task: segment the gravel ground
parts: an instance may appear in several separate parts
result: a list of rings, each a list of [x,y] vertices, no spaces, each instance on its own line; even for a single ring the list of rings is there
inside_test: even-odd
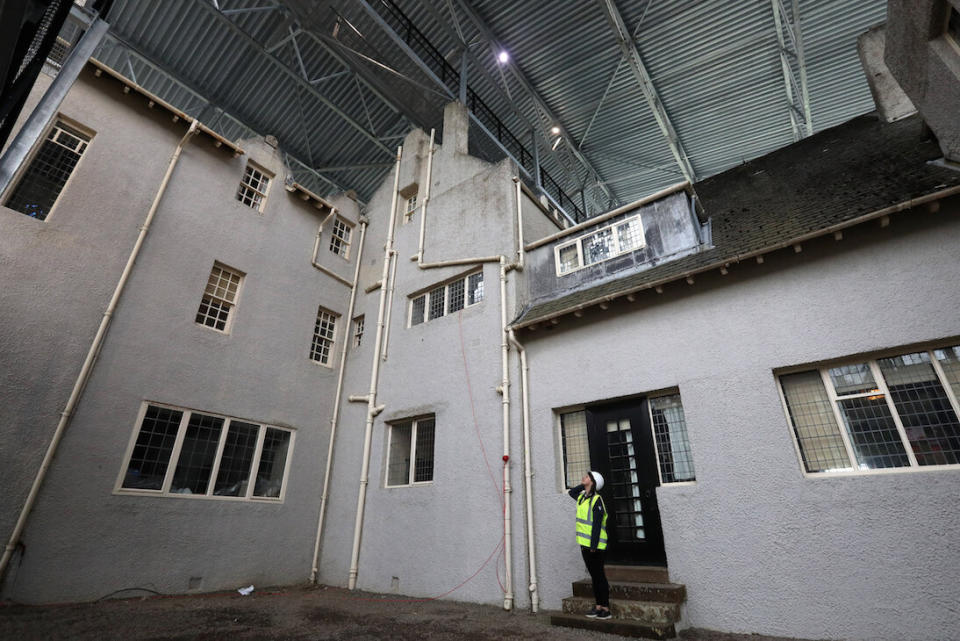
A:
[[[506,639],[552,641],[623,638],[605,634],[548,626],[545,616],[522,613],[508,613],[497,607],[446,601],[410,602],[392,596],[349,592],[343,589],[319,587],[259,590],[246,598],[235,593],[174,597],[112,599],[94,603],[44,606],[0,605],[0,638],[21,641],[43,640],[98,641],[265,641],[270,640],[299,641],[326,640],[381,641],[455,640],[482,641]],[[686,641],[800,641],[754,635],[733,635],[700,630],[687,630],[680,637]]]

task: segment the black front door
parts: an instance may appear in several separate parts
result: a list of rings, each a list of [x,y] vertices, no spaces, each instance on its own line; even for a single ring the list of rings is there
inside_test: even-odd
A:
[[[643,399],[622,403],[593,406],[586,409],[591,466],[605,476],[605,486],[601,493],[610,514],[607,529],[611,543],[606,557],[610,563],[643,565],[667,565],[656,495],[659,478],[647,400]]]

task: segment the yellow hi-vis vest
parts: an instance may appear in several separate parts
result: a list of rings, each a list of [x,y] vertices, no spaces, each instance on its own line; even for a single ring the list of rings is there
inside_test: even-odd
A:
[[[577,501],[577,514],[576,527],[577,543],[582,546],[589,548],[591,544],[594,524],[593,519],[593,507],[598,499],[604,507],[604,512],[602,521],[599,525],[600,529],[599,541],[596,549],[604,550],[607,546],[607,534],[606,530],[607,516],[605,506],[602,499],[598,494],[594,493],[591,497],[581,494]]]

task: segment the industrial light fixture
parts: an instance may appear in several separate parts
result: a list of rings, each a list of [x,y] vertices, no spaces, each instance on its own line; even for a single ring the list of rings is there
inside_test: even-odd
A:
[[[563,138],[558,136],[554,142],[551,149],[553,151],[555,151],[561,142]]]
[[[507,51],[501,50],[497,56],[498,60],[501,64],[506,64],[509,60],[509,55]]]
[[[559,126],[554,125],[551,129],[551,133],[555,135],[559,135],[561,131]]]

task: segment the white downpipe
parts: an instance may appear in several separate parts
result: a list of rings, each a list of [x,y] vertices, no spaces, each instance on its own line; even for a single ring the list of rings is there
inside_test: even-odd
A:
[[[517,218],[517,243],[518,241],[517,251],[516,268],[522,271],[524,267],[525,255],[523,230],[522,207],[522,185],[519,177],[514,177],[516,192]]]
[[[506,291],[507,260],[501,256],[499,273],[500,283],[502,381],[500,391],[502,398],[503,430],[503,489],[504,511],[504,547],[506,592],[503,606],[505,610],[512,610],[514,598],[512,576],[512,544],[511,503],[512,489],[510,475],[510,397],[509,361],[507,333]]]
[[[528,376],[529,371],[525,348],[516,338],[514,330],[510,329],[509,334],[509,341],[519,353],[521,366],[522,414],[524,456],[526,524],[530,578],[528,588],[530,592],[532,613],[537,613],[539,604],[534,524],[534,503],[532,491],[532,484],[533,474],[531,462],[530,433],[530,414]]]
[[[185,145],[198,129],[198,123],[195,118],[174,151],[160,185],[151,205],[136,241],[106,309],[67,402],[28,495],[0,561],[0,580],[1,582],[13,553],[19,541],[28,518],[60,442],[69,424],[98,356],[116,308],[160,203]]]
[[[392,310],[395,286],[396,274],[398,260],[396,258],[396,251],[394,251],[395,258],[392,265],[388,288],[387,309],[386,317],[388,320],[392,318]],[[390,323],[388,322],[384,330],[384,335],[382,353],[382,360],[385,362],[388,356],[388,351],[390,331]]]
[[[374,420],[383,408],[376,405],[379,371],[383,341],[387,288],[383,285],[380,289],[380,297],[370,387],[367,399],[368,408],[365,428],[363,456],[350,568],[349,572],[348,587],[352,590],[356,588],[366,492],[369,480],[370,453]],[[391,209],[384,253],[384,261],[381,280],[386,285],[395,252],[393,248],[402,153],[402,146],[397,148]]]
[[[336,431],[339,417],[350,329],[355,305],[356,295],[363,252],[367,222],[365,218],[361,216],[360,223],[360,237],[355,269],[343,335],[341,354],[334,405],[330,425],[330,433],[316,537],[310,579],[311,583],[316,583],[318,575],[318,567],[321,541],[326,507],[329,494],[329,485],[332,467]],[[317,238],[318,242],[320,237],[318,232]],[[320,227],[322,231],[323,222]]]

